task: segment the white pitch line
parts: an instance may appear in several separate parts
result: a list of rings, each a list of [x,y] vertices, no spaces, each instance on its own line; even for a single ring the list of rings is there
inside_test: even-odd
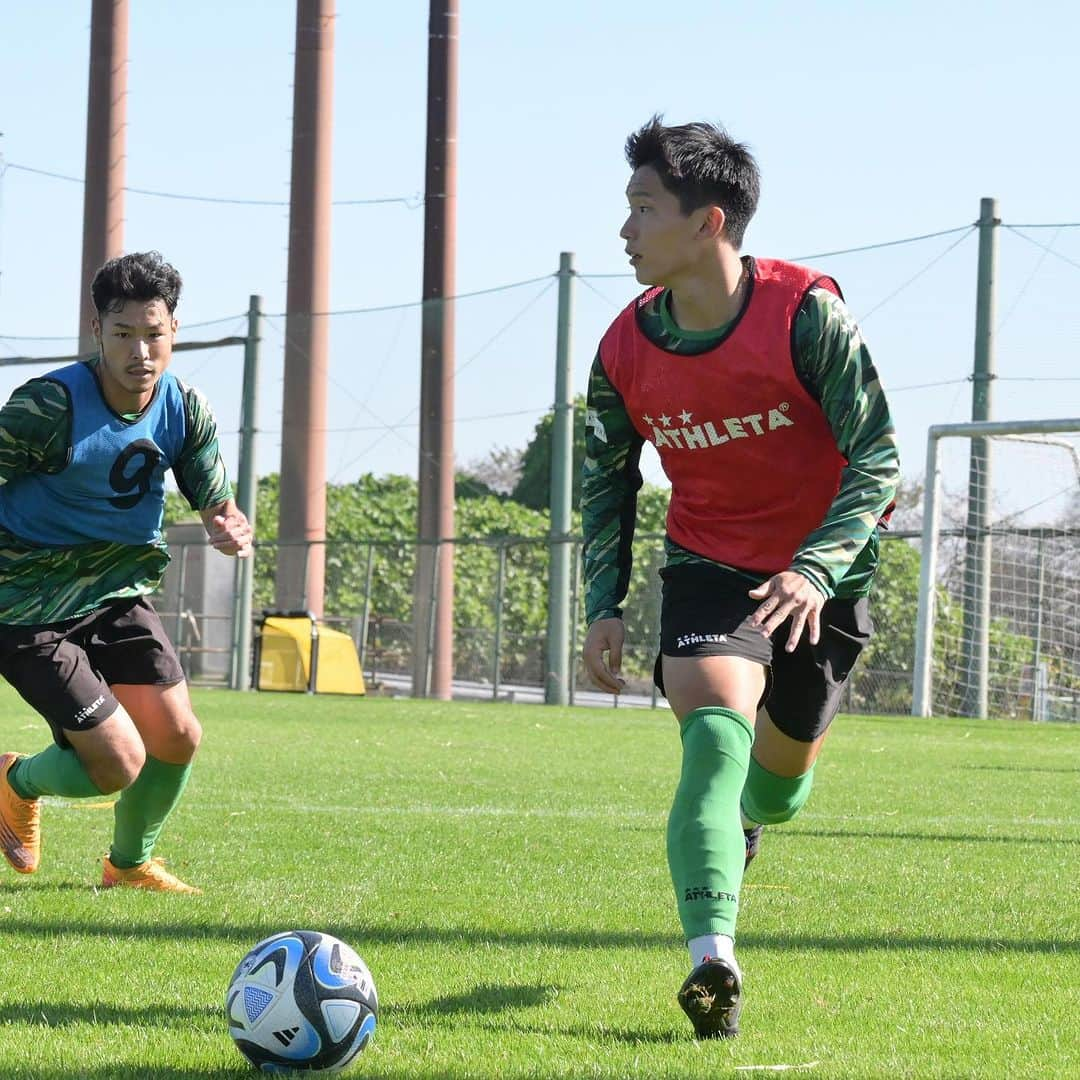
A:
[[[811,1069],[819,1065],[820,1061],[814,1061],[808,1063],[796,1064],[756,1065],[750,1065],[734,1066],[735,1071],[768,1071],[777,1072],[791,1070]]]
[[[289,811],[307,814],[383,815],[453,817],[533,818],[544,819],[638,821],[661,822],[666,820],[667,811],[646,811],[611,807],[591,808],[511,807],[488,805],[452,806],[429,804],[392,805],[378,804],[301,804],[289,799],[263,798],[257,801],[232,804],[213,803],[218,811],[236,812],[270,806],[277,812]],[[1047,828],[1080,827],[1080,819],[1036,819],[1024,817],[974,819],[960,815],[919,819],[915,827],[920,831],[932,827],[976,829],[995,828]],[[835,823],[840,825],[862,823],[890,823],[893,819],[893,811],[873,815],[823,815],[811,813],[800,814],[796,822]],[[882,834],[882,839],[894,839],[892,835]],[[800,831],[796,823],[793,833]]]

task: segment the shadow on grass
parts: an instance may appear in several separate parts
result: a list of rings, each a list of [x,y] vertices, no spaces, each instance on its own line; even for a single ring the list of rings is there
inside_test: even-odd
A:
[[[402,1007],[391,1007],[386,1010],[388,1014],[406,1021],[413,1019],[431,1019],[462,1014],[494,1014],[513,1009],[539,1007],[547,1004],[558,995],[559,987],[552,985],[527,985],[483,984],[461,993],[437,998],[424,1003]]]
[[[448,1016],[467,1018],[477,1014],[497,1014],[510,1010],[545,1006],[556,998],[561,988],[555,985],[526,985],[482,984],[464,992],[413,1005],[384,1006],[383,1012],[396,1022],[405,1024],[444,1018]],[[565,1036],[597,1042],[611,1041],[629,1044],[668,1044],[686,1042],[690,1037],[689,1030],[662,1032],[621,1028],[608,1028],[598,1025],[532,1024],[509,1020],[507,1032],[545,1036]]]
[[[366,945],[424,947],[482,946],[543,947],[562,949],[677,949],[678,934],[639,931],[516,929],[498,931],[469,926],[433,927],[373,923],[344,925],[327,922],[321,929],[355,945],[362,952]],[[879,950],[932,951],[1012,952],[1022,954],[1070,954],[1080,952],[1080,940],[1045,940],[984,936],[841,934],[834,936],[758,933],[747,931],[739,933],[741,944],[764,948],[817,950],[854,953]],[[141,939],[232,941],[244,952],[252,943],[291,927],[289,922],[215,925],[188,923],[170,923],[159,918],[152,922],[135,924],[116,920],[74,920],[64,915],[53,921],[19,916],[0,918],[0,933],[11,936],[23,935],[36,941],[59,934],[113,939],[119,936],[136,936]]]
[[[129,1025],[154,1028],[189,1027],[193,1021],[210,1020],[220,1024],[224,1014],[222,1009],[208,1007],[188,1008],[172,1004],[153,1004],[141,1007],[128,1007],[102,1003],[81,1005],[38,1000],[0,1005],[0,1026],[10,1024],[22,1024],[39,1027],[56,1028],[77,1024],[110,1025]]]
[[[660,1031],[626,1028],[615,1029],[583,1025],[558,1025],[546,1027],[515,1024],[511,1027],[514,1032],[551,1037],[555,1035],[587,1040],[590,1044],[601,1044],[605,1042],[616,1042],[631,1045],[664,1045],[687,1044],[694,1040],[690,1028]]]
[[[52,881],[26,877],[6,879],[0,882],[0,894],[36,893],[71,892],[92,894],[98,882]]]
[[[967,936],[956,936],[852,934],[834,936],[773,933],[756,933],[748,931],[739,933],[739,942],[741,946],[777,950],[818,950],[826,952],[856,953],[879,951],[927,952],[946,951],[967,951],[989,954],[1017,953],[1022,954],[1072,954],[1080,952],[1080,940],[1053,941]]]
[[[156,1067],[149,1063],[137,1066],[103,1066],[94,1068],[59,1066],[35,1066],[32,1070],[4,1072],[5,1080],[251,1080],[256,1075],[251,1067],[243,1064],[233,1067],[188,1068],[176,1066]]]
[[[833,830],[800,828],[802,827],[785,827],[784,833],[786,837],[806,837],[893,841],[933,841],[955,843],[987,843],[1029,845],[1033,844],[1058,846],[1065,845],[1080,845],[1080,838],[1067,838],[1056,835],[1034,836],[1003,836],[980,834],[935,833],[839,829]],[[1014,828],[1023,828],[1022,823],[1018,823]]]
[[[966,765],[959,767],[966,770],[985,771],[998,771],[1032,773],[1057,773],[1070,774],[1080,772],[1080,768],[1070,767],[1007,765]]]

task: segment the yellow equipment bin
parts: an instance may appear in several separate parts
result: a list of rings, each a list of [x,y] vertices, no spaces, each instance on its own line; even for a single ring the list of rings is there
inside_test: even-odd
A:
[[[253,670],[253,683],[256,690],[365,695],[365,688],[360,663],[355,644],[349,635],[320,624],[311,611],[285,611],[263,611],[256,627]]]

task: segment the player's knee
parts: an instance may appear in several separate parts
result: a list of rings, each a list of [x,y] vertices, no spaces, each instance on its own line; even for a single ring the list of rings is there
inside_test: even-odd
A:
[[[181,734],[184,745],[187,748],[189,759],[194,756],[201,742],[203,733],[201,725],[197,718],[191,714]]]
[[[113,747],[108,755],[86,765],[86,770],[95,786],[104,794],[111,794],[130,786],[138,776],[145,764],[146,752],[140,741],[135,740]]]
[[[752,758],[741,800],[742,811],[748,819],[761,824],[771,825],[783,823],[793,819],[808,799],[813,783],[813,767],[799,777],[782,777],[765,769]]]
[[[179,764],[188,763],[194,756],[202,739],[202,728],[197,718],[189,711],[175,721],[169,730],[154,747],[154,756],[171,763]]]

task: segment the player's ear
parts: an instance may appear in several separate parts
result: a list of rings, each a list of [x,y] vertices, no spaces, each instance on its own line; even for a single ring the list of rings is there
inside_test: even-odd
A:
[[[723,232],[726,221],[726,216],[723,210],[718,206],[713,205],[708,208],[702,223],[701,230],[703,235],[710,239],[718,239]]]
[[[91,318],[91,323],[90,323],[92,335],[99,343],[102,335],[102,330],[100,318],[96,315]]]

